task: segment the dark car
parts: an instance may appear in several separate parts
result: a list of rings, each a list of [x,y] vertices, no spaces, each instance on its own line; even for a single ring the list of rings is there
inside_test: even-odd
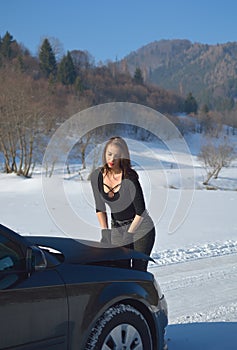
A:
[[[146,255],[124,248],[109,248],[101,247],[99,243],[90,244],[70,238],[22,236],[0,224],[0,349],[31,350],[35,349],[74,350],[84,350],[95,349],[99,350],[120,349],[158,350],[165,349],[164,334],[167,323],[167,304],[152,273],[135,270],[129,267],[127,263],[134,258],[150,259]]]

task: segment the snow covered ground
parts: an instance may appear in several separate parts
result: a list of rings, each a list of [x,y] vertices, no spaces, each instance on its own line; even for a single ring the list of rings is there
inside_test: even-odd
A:
[[[202,140],[199,135],[194,135],[187,140],[192,154],[193,164],[187,164],[185,155],[179,152],[179,141],[175,139],[172,154],[158,143],[144,143],[128,139],[132,158],[139,173],[149,211],[156,224],[157,234],[152,256],[156,263],[149,264],[149,269],[157,278],[166,296],[169,309],[169,324],[167,332],[169,350],[206,350],[237,349],[237,220],[236,216],[237,200],[237,161],[229,168],[223,169],[218,180],[211,182],[218,190],[208,190],[201,184],[206,172],[196,158]],[[56,218],[70,210],[79,218],[80,226],[71,235],[82,238],[98,240],[100,231],[98,227],[90,184],[86,179],[86,173],[82,182],[77,174],[63,175],[59,172],[52,178],[47,180],[36,171],[32,179],[25,179],[12,175],[0,174],[0,191],[1,223],[24,235],[67,235]],[[51,188],[55,195],[54,205],[45,198],[45,188]],[[54,191],[55,183],[62,186],[65,197],[62,202]],[[176,216],[176,230],[170,230],[172,219]],[[181,173],[174,160],[176,155],[181,162]],[[237,143],[237,137],[232,141]]]

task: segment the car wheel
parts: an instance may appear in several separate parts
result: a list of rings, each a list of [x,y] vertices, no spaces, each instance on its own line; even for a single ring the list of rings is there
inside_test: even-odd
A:
[[[119,304],[107,310],[97,322],[90,335],[87,343],[86,350],[108,350],[112,349],[135,350],[152,350],[152,340],[150,331],[147,322],[141,313],[133,307],[129,305]]]

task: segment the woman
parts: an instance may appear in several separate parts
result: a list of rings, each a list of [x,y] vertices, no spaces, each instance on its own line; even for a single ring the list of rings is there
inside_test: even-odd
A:
[[[148,214],[145,207],[145,203],[142,189],[136,171],[132,169],[128,147],[125,141],[120,137],[113,137],[108,140],[105,146],[102,157],[103,166],[95,170],[91,176],[91,181],[96,207],[96,212],[102,232],[102,241],[109,244],[127,246],[145,254],[150,255],[155,239],[155,230],[153,222]],[[142,270],[147,270],[147,261],[143,260],[133,260],[133,267]],[[106,204],[110,208],[111,214],[111,230],[109,229],[107,212],[106,211]]]

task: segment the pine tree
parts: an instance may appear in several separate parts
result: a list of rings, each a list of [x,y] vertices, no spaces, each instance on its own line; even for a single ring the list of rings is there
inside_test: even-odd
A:
[[[13,40],[13,36],[7,31],[5,35],[4,36],[1,41],[0,52],[3,58],[10,59],[12,55],[12,50],[11,45],[14,41]]]
[[[187,95],[185,102],[184,103],[184,112],[188,114],[193,113],[197,113],[198,107],[197,101],[196,100],[193,96],[191,92]]]
[[[133,78],[135,83],[138,84],[143,84],[144,82],[142,71],[139,67],[137,67],[134,73],[134,77]]]
[[[70,52],[68,52],[62,59],[62,60],[59,65],[58,70],[58,79],[62,84],[67,85],[73,85],[76,79],[76,72],[75,68]]]
[[[48,39],[46,38],[43,42],[40,49],[39,57],[40,65],[40,69],[44,76],[45,76],[48,78],[51,76],[55,77],[56,75],[57,69],[57,65],[54,52],[53,51]]]

